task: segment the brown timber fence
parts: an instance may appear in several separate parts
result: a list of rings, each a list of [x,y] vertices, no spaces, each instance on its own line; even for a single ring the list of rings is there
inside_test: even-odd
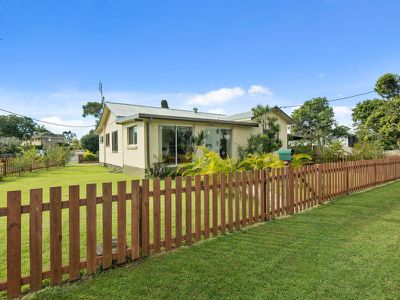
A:
[[[96,184],[87,184],[86,189],[86,198],[80,198],[80,186],[69,186],[68,200],[63,200],[61,187],[50,187],[50,202],[43,202],[43,189],[34,189],[30,191],[30,201],[28,205],[21,205],[21,191],[11,191],[7,193],[7,207],[0,208],[0,217],[7,218],[7,241],[0,241],[7,244],[7,281],[0,283],[0,291],[6,290],[10,298],[20,296],[23,285],[28,285],[31,291],[42,289],[44,279],[50,279],[51,285],[58,285],[64,280],[74,281],[80,278],[82,269],[86,269],[86,274],[94,274],[100,269],[108,269],[114,264],[120,264],[163,251],[167,251],[252,224],[299,212],[325,202],[339,196],[349,194],[400,178],[400,157],[392,157],[378,160],[331,163],[303,167],[294,169],[290,167],[209,175],[160,180],[156,179],[148,179],[118,182],[116,194],[113,194],[111,183],[103,183],[101,196],[96,194]],[[21,243],[22,228],[21,223],[21,214],[29,214],[29,275],[22,276]],[[50,248],[50,268],[44,271],[43,246]],[[50,222],[49,245],[43,243],[43,222]],[[68,249],[62,249],[63,225],[68,239]],[[113,218],[116,219],[117,239],[113,241]],[[85,238],[86,251],[81,252],[82,234]],[[62,223],[63,210],[67,211],[68,222]],[[86,219],[85,227],[81,227],[82,214]],[[49,211],[49,218],[43,219],[45,211]],[[98,246],[102,242],[102,253],[98,253]],[[68,252],[68,259],[63,259],[62,253]],[[113,201],[116,205],[116,216],[113,212]],[[98,207],[102,213],[98,217]],[[102,225],[97,227],[98,220]]]
[[[27,167],[26,168],[15,166],[13,165],[12,160],[15,158],[9,158],[5,159],[0,159],[0,174],[5,175],[3,176],[14,174],[16,174],[24,172],[32,172],[32,171],[46,168],[56,166],[58,165],[54,162],[50,162],[47,167],[44,162],[37,162],[33,163]]]

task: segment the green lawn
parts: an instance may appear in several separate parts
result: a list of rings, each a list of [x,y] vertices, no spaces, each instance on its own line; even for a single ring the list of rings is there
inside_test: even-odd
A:
[[[149,258],[138,266],[122,267],[102,273],[90,279],[71,284],[46,289],[31,296],[32,299],[108,299],[161,298],[181,299],[192,298],[201,299],[216,298],[325,299],[396,299],[400,294],[400,181],[365,192],[338,199],[330,203],[294,216],[267,222],[261,225],[229,234],[189,247],[185,247],[168,254]]]

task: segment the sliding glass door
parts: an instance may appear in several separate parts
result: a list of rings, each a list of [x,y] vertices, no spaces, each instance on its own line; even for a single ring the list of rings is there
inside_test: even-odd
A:
[[[159,127],[159,151],[162,162],[169,165],[178,164],[190,161],[190,156],[189,158],[187,154],[191,151],[190,139],[193,133],[192,127],[188,126],[161,125]]]
[[[230,129],[214,128],[210,128],[206,129],[206,147],[211,150],[220,154],[221,158],[225,158],[233,156],[232,155],[232,130]]]

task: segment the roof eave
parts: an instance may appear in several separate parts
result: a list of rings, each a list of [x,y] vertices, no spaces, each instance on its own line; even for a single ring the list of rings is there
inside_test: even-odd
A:
[[[125,117],[122,118],[117,121],[118,124],[123,124],[132,121],[140,119],[152,119],[171,120],[188,121],[192,122],[211,123],[225,124],[241,126],[258,127],[258,123],[254,122],[249,122],[233,121],[213,119],[201,118],[180,117],[174,116],[176,117],[157,115],[140,113],[131,116]]]

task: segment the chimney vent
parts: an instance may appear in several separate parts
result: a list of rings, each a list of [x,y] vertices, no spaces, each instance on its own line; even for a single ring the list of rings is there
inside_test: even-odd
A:
[[[161,108],[164,108],[169,109],[168,103],[167,100],[163,99],[161,102]]]
[[[194,113],[198,113],[198,108],[194,107],[193,110]]]

